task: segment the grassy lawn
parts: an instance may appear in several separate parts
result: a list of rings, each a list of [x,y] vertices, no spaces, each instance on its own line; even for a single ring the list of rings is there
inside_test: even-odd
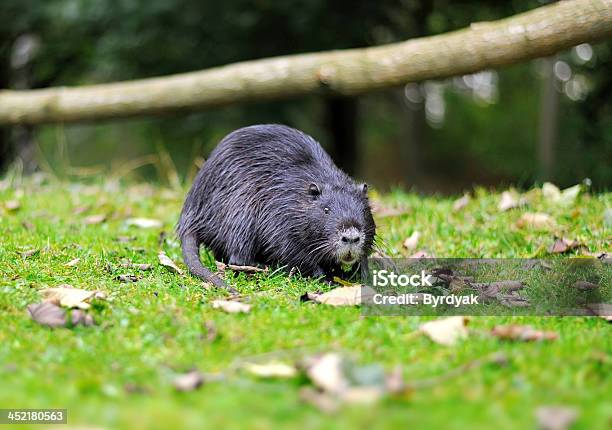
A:
[[[330,287],[308,279],[288,278],[281,273],[260,274],[250,278],[238,273],[233,282],[253,307],[249,314],[227,314],[212,308],[210,301],[224,296],[223,292],[202,289],[198,279],[173,273],[157,263],[160,249],[184,269],[173,231],[185,191],[141,185],[123,186],[27,182],[5,186],[0,195],[0,408],[68,408],[70,425],[90,425],[102,428],[273,428],[279,426],[297,428],[424,428],[507,429],[536,427],[535,409],[543,405],[570,406],[580,411],[574,429],[608,429],[612,421],[612,325],[597,317],[474,317],[469,326],[477,332],[453,347],[441,346],[413,333],[426,317],[362,317],[358,307],[335,307],[299,302],[301,294]],[[418,248],[441,257],[544,257],[556,234],[585,243],[591,252],[611,251],[612,230],[604,221],[604,212],[612,207],[612,194],[582,195],[569,208],[548,202],[537,189],[526,194],[530,204],[524,208],[498,211],[499,194],[477,189],[465,209],[452,211],[453,199],[419,196],[397,192],[375,198],[379,206],[404,208],[403,214],[377,218],[381,247],[390,255],[408,255],[401,244],[415,229],[422,233]],[[386,398],[373,405],[347,406],[329,415],[300,400],[301,380],[261,380],[234,370],[239,362],[265,354],[286,361],[325,351],[339,351],[362,364],[378,363],[388,369],[401,364],[406,382],[433,378],[500,351],[508,358],[504,366],[485,364],[396,398]],[[106,292],[108,299],[92,309],[97,326],[50,329],[33,322],[26,310],[28,304],[41,302],[39,290],[61,284]],[[493,326],[510,322],[558,332],[559,340],[546,342],[507,342],[482,334]],[[207,373],[223,373],[225,378],[190,392],[177,392],[171,384],[176,374],[194,368]],[[526,212],[547,212],[557,224],[549,229],[518,228],[516,221]],[[162,227],[141,228],[125,223],[131,216],[162,220]],[[139,271],[119,266],[123,260],[152,264],[152,271]],[[138,274],[138,282],[118,282],[118,274]],[[105,214],[104,222],[87,224],[88,216]],[[5,210],[6,201],[18,200],[20,208]],[[213,340],[207,331],[213,323],[218,335]],[[39,252],[25,258],[19,253],[34,249]],[[117,240],[120,236],[134,239],[126,242]],[[75,266],[65,264],[79,257]]]

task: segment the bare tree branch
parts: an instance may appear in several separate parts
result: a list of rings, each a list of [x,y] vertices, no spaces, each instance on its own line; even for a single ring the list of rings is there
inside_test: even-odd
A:
[[[53,88],[25,91],[0,91],[0,124],[32,124],[54,122],[66,122],[124,117],[203,109],[254,101],[281,99],[315,93],[353,95],[410,82],[475,72],[482,69],[495,68],[551,54],[581,43],[597,41],[612,35],[612,0],[569,0],[562,1],[502,20],[472,24],[469,28],[437,36],[420,38],[384,46],[288,56],[238,63],[202,71],[155,78],[98,85],[67,88]]]

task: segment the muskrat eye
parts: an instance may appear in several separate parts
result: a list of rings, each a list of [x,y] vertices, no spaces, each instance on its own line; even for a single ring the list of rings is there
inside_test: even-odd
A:
[[[329,214],[330,210],[328,207],[324,207],[324,210],[325,214]]]
[[[318,196],[322,193],[321,192],[319,188],[315,183],[311,183],[308,190],[310,195],[314,196]]]

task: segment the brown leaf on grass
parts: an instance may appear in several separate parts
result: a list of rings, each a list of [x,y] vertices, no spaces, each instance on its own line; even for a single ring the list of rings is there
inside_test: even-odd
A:
[[[471,199],[471,198],[469,194],[465,194],[460,198],[454,201],[453,206],[453,212],[457,212],[461,210],[466,207],[469,203]]]
[[[228,313],[249,313],[251,309],[251,305],[243,303],[238,301],[222,300],[215,300],[211,302],[214,309],[220,309]]]
[[[582,190],[582,185],[578,184],[571,187],[567,188],[562,191],[555,185],[551,183],[547,182],[542,185],[542,194],[545,199],[551,202],[556,204],[560,204],[564,206],[569,206],[573,204],[578,196]]]
[[[95,323],[93,316],[82,310],[78,309],[74,309],[69,312],[70,318],[70,323],[74,326],[80,325],[85,326],[93,326]]]
[[[204,382],[204,375],[197,370],[192,370],[192,371],[179,375],[173,379],[173,384],[176,390],[183,392],[192,391],[200,387]]]
[[[559,254],[563,253],[582,247],[586,247],[585,245],[575,240],[571,240],[566,238],[557,238],[548,250],[549,253],[555,254]]]
[[[495,326],[491,332],[493,336],[504,340],[521,341],[533,341],[554,340],[558,340],[558,333],[551,331],[534,330],[531,326],[515,325],[503,325],[501,326]]]
[[[251,266],[247,265],[243,266],[241,265],[227,264],[219,261],[215,261],[216,267],[219,272],[224,272],[228,269],[236,272],[253,273],[265,273],[269,271],[268,267],[263,268],[255,266]]]
[[[117,236],[115,240],[120,243],[125,243],[130,242],[136,240],[136,237],[130,236]]]
[[[412,251],[417,248],[421,233],[417,231],[414,231],[411,236],[406,239],[403,243],[404,249],[405,247],[408,251]]]
[[[520,296],[516,291],[511,292],[513,293],[507,294],[499,294],[495,297],[502,305],[510,308],[515,307],[528,307],[531,305],[528,299]]]
[[[84,223],[88,225],[94,225],[102,223],[106,221],[107,215],[105,214],[93,214],[95,215],[91,215],[84,218]]]
[[[303,361],[302,366],[308,379],[317,388],[320,395],[329,395],[328,401],[333,400],[339,403],[352,404],[370,404],[379,400],[386,391],[386,376],[380,366],[356,366],[337,353],[331,352],[309,357]]]
[[[307,358],[304,364],[306,370],[306,374],[314,386],[323,391],[330,393],[339,394],[346,390],[349,386],[349,382],[344,373],[343,360],[342,356],[337,353],[324,353],[324,354]]]
[[[501,293],[506,292],[511,292],[519,290],[526,286],[521,281],[515,280],[504,280],[488,283],[474,283],[470,285],[477,289],[484,299],[496,299]]]
[[[553,218],[549,215],[545,213],[532,213],[528,212],[523,214],[518,220],[516,225],[520,228],[528,228],[538,230],[548,230],[552,229],[556,227],[556,223]]]
[[[242,368],[249,373],[260,378],[292,378],[297,375],[298,372],[295,366],[285,363],[277,361],[273,361],[266,363],[246,363],[242,365]]]
[[[151,264],[143,263],[139,263],[125,262],[120,264],[121,267],[126,268],[132,268],[143,271],[147,271],[152,269],[152,265]]]
[[[77,265],[80,261],[82,259],[78,258],[74,258],[76,259],[71,260],[68,262],[64,264],[64,266],[69,267],[73,267]]]
[[[375,294],[376,294],[374,290],[367,286],[357,285],[352,286],[347,286],[339,287],[322,294],[311,294],[313,295],[308,297],[318,303],[334,306],[355,306],[370,301]]]
[[[578,412],[575,408],[560,406],[542,406],[536,409],[535,413],[540,430],[568,430],[576,420],[578,416]]]
[[[91,207],[89,206],[76,206],[72,211],[73,215],[80,215],[88,211]]]
[[[67,284],[63,284],[57,287],[44,289],[40,291],[42,297],[45,302],[49,302],[61,306],[71,308],[87,309],[91,306],[89,302],[93,299],[105,299],[106,295],[102,292],[98,291],[91,291],[75,288]]]
[[[65,310],[55,304],[48,302],[44,302],[42,303],[29,305],[27,309],[32,319],[42,325],[53,327],[62,327],[66,325]]]
[[[498,210],[505,211],[516,208],[526,205],[526,199],[522,197],[514,190],[507,190],[502,193],[500,200],[498,204]]]
[[[426,322],[420,326],[419,330],[426,335],[433,341],[439,344],[450,346],[455,345],[459,340],[467,338],[468,334],[467,326],[468,318],[463,316],[454,316]]]
[[[164,224],[159,220],[155,219],[136,217],[138,218],[130,218],[126,221],[127,225],[145,229],[148,228],[159,228]]]
[[[599,288],[599,285],[586,281],[576,281],[572,286],[577,289],[583,291],[595,290]]]
[[[158,255],[159,263],[170,270],[182,276],[183,272],[164,252],[160,252]]]
[[[31,249],[19,252],[18,253],[25,259],[26,259],[33,256],[38,254],[41,251],[38,249]]]
[[[591,303],[586,305],[586,307],[591,313],[604,319],[609,322],[612,322],[612,304],[608,303]]]
[[[131,274],[121,274],[117,276],[116,279],[123,283],[137,282],[139,280],[138,276]]]
[[[11,212],[19,210],[21,206],[20,202],[16,200],[9,200],[4,203],[6,210]]]
[[[31,231],[35,229],[35,228],[34,224],[27,220],[22,222],[22,225],[26,230]]]
[[[417,259],[422,259],[435,258],[435,256],[434,255],[422,250],[421,251],[417,251],[417,252],[409,256],[408,258]]]

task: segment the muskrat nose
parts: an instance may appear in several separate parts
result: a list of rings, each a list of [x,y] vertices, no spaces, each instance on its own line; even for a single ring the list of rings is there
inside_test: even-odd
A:
[[[355,244],[359,242],[361,236],[358,230],[354,228],[349,229],[345,230],[341,233],[341,241],[346,244]]]

